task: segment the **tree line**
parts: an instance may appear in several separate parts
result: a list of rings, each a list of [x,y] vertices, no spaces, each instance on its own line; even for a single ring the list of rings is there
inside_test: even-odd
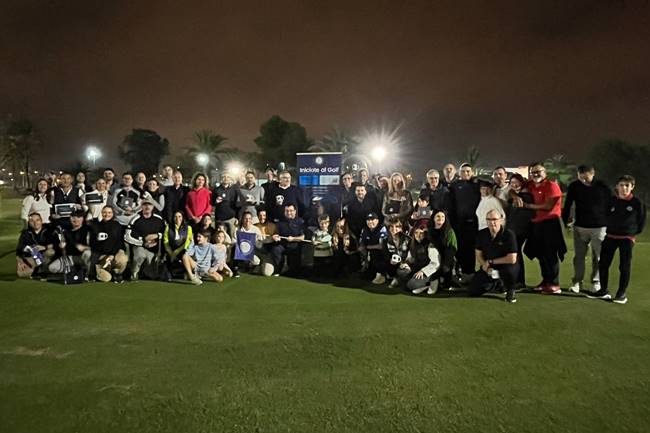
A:
[[[170,156],[170,142],[155,131],[148,129],[136,128],[126,135],[119,147],[119,156],[129,169],[135,172],[141,171],[149,175],[157,173],[162,162],[169,158],[185,172],[224,170],[230,162],[236,161],[247,167],[263,170],[268,166],[276,167],[283,162],[288,168],[296,165],[296,153],[309,151],[342,152],[344,161],[364,160],[360,138],[343,129],[336,127],[316,141],[308,137],[306,129],[300,123],[286,120],[275,114],[260,126],[259,135],[254,139],[256,150],[249,152],[228,145],[228,138],[210,129],[203,129],[192,133],[191,144],[183,147],[178,155]],[[600,178],[611,184],[623,173],[632,174],[637,180],[637,192],[646,202],[650,191],[650,175],[646,165],[650,158],[650,144],[638,144],[619,139],[607,139],[593,145],[583,161],[594,164]],[[40,132],[29,119],[7,116],[0,124],[0,167],[13,174],[15,188],[29,188],[29,176],[33,169],[33,156],[43,145],[43,138]],[[554,154],[544,161],[550,176],[565,185],[575,177],[576,164],[568,160],[564,154]],[[458,161],[468,161],[480,170],[481,164],[480,149],[476,146],[469,146]],[[90,171],[84,160],[75,160],[66,169],[70,171]],[[207,159],[200,165],[196,159],[199,154],[207,155]]]

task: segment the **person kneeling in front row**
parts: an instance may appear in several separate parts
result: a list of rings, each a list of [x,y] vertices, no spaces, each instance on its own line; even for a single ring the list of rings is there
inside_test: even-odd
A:
[[[487,292],[499,292],[506,291],[506,302],[516,303],[515,290],[519,273],[517,261],[517,247],[515,234],[503,226],[504,216],[499,210],[493,209],[486,213],[487,228],[480,230],[477,235],[475,253],[481,268],[473,278],[468,289],[470,296],[480,296]]]
[[[191,245],[182,257],[182,261],[188,276],[192,283],[198,285],[203,284],[203,278],[219,282],[223,281],[223,277],[219,272],[219,268],[226,269],[225,260],[225,248],[220,254],[216,245],[209,243],[209,232],[204,230],[196,234],[196,243]],[[219,236],[223,239],[222,235]]]

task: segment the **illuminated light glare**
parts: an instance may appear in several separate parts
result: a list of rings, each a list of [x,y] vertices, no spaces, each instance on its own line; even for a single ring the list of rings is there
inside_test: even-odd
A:
[[[87,147],[86,152],[86,157],[88,160],[92,161],[93,167],[95,166],[97,159],[101,158],[102,154],[100,150],[96,147],[91,145],[91,146]]]
[[[397,134],[400,127],[398,127],[390,131],[388,131],[383,128],[379,131],[365,133],[361,142],[366,151],[376,163],[381,163],[386,158],[389,152],[393,155],[399,155],[400,139]]]
[[[372,157],[375,161],[379,162],[383,161],[387,154],[387,151],[385,147],[374,147],[372,150]]]
[[[238,162],[230,162],[227,167],[227,171],[233,176],[237,176],[241,173],[243,169],[242,165]]]
[[[203,167],[207,166],[208,162],[209,164],[209,159],[210,159],[208,155],[204,153],[198,153],[196,157],[196,162]]]
[[[5,184],[5,181],[4,180],[0,180],[0,186],[1,186]]]

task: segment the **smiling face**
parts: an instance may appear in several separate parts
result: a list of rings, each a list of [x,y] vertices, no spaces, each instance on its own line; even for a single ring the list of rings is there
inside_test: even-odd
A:
[[[379,219],[377,218],[373,218],[371,219],[367,219],[366,222],[369,229],[373,230],[377,227],[379,223]]]
[[[248,186],[251,186],[255,185],[255,176],[251,173],[246,173],[245,177],[245,181]]]
[[[335,225],[335,229],[337,233],[342,234],[345,232],[345,219],[341,219],[337,221]]]
[[[289,205],[285,207],[285,217],[290,220],[295,218],[296,216],[296,210],[295,206],[291,205]]]
[[[154,179],[152,179],[147,182],[147,187],[150,192],[154,192],[158,190],[159,186],[157,181]]]
[[[40,180],[37,185],[37,189],[39,193],[46,193],[49,187],[48,182],[45,180]]]
[[[265,210],[259,210],[258,213],[258,219],[260,224],[262,224],[266,223],[267,219],[267,214]]]
[[[105,206],[102,210],[101,212],[102,220],[107,221],[111,220],[113,218],[114,212],[113,214],[113,209],[109,206]]]
[[[145,185],[146,181],[146,176],[143,172],[139,172],[136,176],[136,180],[139,186],[140,185]]]
[[[389,232],[392,237],[394,237],[398,235],[398,234],[402,232],[402,227],[401,223],[394,223],[389,225]]]
[[[363,201],[367,193],[365,186],[361,185],[357,185],[355,188],[355,194],[356,198],[360,201]]]
[[[546,171],[545,169],[542,165],[538,164],[531,167],[530,168],[530,173],[531,177],[535,183],[541,183],[545,178],[546,180]]]
[[[439,184],[440,178],[440,177],[439,173],[432,173],[427,176],[427,180],[431,188],[432,189],[436,189]]]
[[[43,225],[42,220],[40,214],[33,214],[29,216],[29,218],[28,223],[31,228],[36,231],[40,231],[41,230]]]
[[[510,182],[510,187],[514,192],[519,193],[521,190],[523,185],[521,183],[518,178],[513,177]]]
[[[95,187],[98,192],[102,192],[106,190],[107,185],[105,180],[101,178],[97,180],[95,184]]]
[[[425,234],[426,234],[425,230],[421,228],[417,228],[414,232],[414,237],[416,241],[420,242],[425,239]]]
[[[183,222],[184,218],[183,213],[178,211],[174,213],[174,222],[176,226],[181,226]]]

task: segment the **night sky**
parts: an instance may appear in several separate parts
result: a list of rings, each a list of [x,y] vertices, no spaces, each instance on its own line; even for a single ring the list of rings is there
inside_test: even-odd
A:
[[[171,140],[173,151],[182,149],[195,129],[210,128],[230,138],[228,144],[252,151],[260,124],[274,114],[303,124],[315,139],[336,125],[353,131],[401,125],[404,165],[419,170],[461,155],[467,146],[478,145],[486,163],[522,164],[560,152],[579,161],[588,146],[611,136],[644,143],[650,139],[650,12],[648,2],[544,0],[540,1],[259,1],[255,2],[75,0],[47,1],[0,1],[0,114],[12,113],[33,119],[45,137],[50,167],[76,157],[86,143],[95,143],[108,154],[100,163],[118,166],[116,147],[132,127],[152,128]]]

